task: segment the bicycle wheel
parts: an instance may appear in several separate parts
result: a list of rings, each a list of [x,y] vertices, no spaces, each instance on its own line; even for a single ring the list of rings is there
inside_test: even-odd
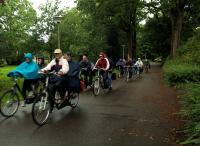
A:
[[[145,66],[145,73],[149,72],[148,71],[148,66]]]
[[[50,111],[51,107],[49,101],[46,96],[47,96],[47,95],[43,93],[44,94],[39,95],[37,99],[34,102],[32,108],[32,116],[34,123],[40,126],[44,125],[47,121],[50,114]]]
[[[99,78],[98,78],[94,80],[93,89],[93,94],[96,96],[98,96],[100,92],[100,87]]]
[[[20,101],[18,95],[12,90],[8,90],[10,91],[6,91],[3,95],[0,100],[0,111],[2,115],[6,117],[10,117],[14,115],[17,111],[19,107]]]
[[[71,107],[73,108],[77,107],[79,100],[79,93],[73,93],[70,98],[69,101]]]
[[[130,81],[129,80],[129,75],[130,77],[129,72],[129,70],[126,75],[126,82]]]

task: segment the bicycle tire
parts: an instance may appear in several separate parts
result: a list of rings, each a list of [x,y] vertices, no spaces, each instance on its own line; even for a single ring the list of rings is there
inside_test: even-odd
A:
[[[50,114],[51,107],[48,98],[45,106],[43,105],[45,101],[42,97],[46,96],[47,95],[43,93],[44,94],[40,94],[36,99],[33,104],[32,109],[32,116],[33,120],[36,125],[41,126],[45,124],[46,124],[47,121]],[[41,119],[39,119],[37,114],[38,110],[39,112],[41,111],[43,115],[43,111],[44,113],[45,116],[43,117],[42,115]],[[39,105],[39,106],[37,105],[38,103]],[[45,109],[42,108],[45,107]],[[46,109],[46,107],[47,108],[47,112]],[[48,97],[44,97],[46,98]],[[46,111],[46,114],[45,112]]]
[[[69,99],[70,106],[73,108],[76,108],[79,102],[79,93],[73,93],[72,97]]]
[[[126,77],[126,82],[130,81],[129,80],[130,74],[129,76],[129,72],[128,70]]]
[[[98,96],[100,92],[100,85],[99,81],[100,83],[99,78],[97,78],[94,80],[93,89],[93,94],[96,96]]]
[[[0,110],[1,114],[5,117],[10,117],[14,115],[17,111],[19,107],[20,103],[20,101],[18,96],[16,92],[13,91],[15,90],[9,90],[5,92],[4,93],[1,98],[0,101]],[[9,108],[10,107],[14,104],[12,103],[17,103],[14,105],[16,105],[10,113],[6,113],[6,111],[4,109],[4,105]]]

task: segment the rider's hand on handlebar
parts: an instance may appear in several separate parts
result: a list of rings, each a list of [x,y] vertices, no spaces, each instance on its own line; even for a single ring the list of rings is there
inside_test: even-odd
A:
[[[50,71],[47,70],[43,70],[42,72],[46,74]]]
[[[60,71],[57,73],[57,74],[61,76],[65,74],[64,73]]]
[[[101,68],[101,70],[106,71],[108,71],[104,68]]]

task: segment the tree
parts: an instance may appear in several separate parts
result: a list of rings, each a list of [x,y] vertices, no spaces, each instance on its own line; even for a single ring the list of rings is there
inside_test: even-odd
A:
[[[95,0],[91,2],[90,0],[78,0],[78,8],[84,13],[90,16],[93,21],[102,24],[100,25],[106,29],[105,34],[107,38],[108,43],[111,39],[108,37],[110,36],[113,38],[112,34],[109,34],[110,30],[110,29],[117,28],[116,31],[119,31],[115,34],[119,34],[121,29],[122,32],[123,31],[126,36],[126,42],[123,42],[123,44],[126,43],[128,47],[128,57],[131,57],[135,56],[136,44],[136,39],[137,19],[137,12],[139,4],[139,0],[117,0],[119,1],[109,0],[106,1],[102,0]],[[121,40],[125,40],[119,35],[117,39],[113,39],[116,40],[114,41],[119,40],[118,45],[120,41]],[[110,47],[114,49],[115,46]],[[110,44],[114,46],[114,43]]]
[[[34,23],[36,20],[36,13],[33,8],[29,1],[25,0],[13,0],[11,1],[7,1],[5,5],[0,9],[0,50],[1,52],[0,57],[3,58],[12,58],[17,55],[17,52],[22,53],[25,48],[24,47],[24,46],[31,35],[32,32],[31,29],[34,25]]]

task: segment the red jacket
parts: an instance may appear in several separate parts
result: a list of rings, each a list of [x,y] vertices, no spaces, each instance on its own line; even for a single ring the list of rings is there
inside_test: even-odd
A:
[[[102,58],[104,59],[98,59],[95,65],[95,68],[102,68],[106,70],[108,70],[110,66],[109,62],[107,58]]]

